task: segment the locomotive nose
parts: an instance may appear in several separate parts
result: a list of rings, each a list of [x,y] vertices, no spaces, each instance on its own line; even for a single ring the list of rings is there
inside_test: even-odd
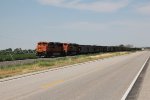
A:
[[[38,56],[43,56],[44,54],[44,57],[47,50],[47,43],[45,42],[40,42],[37,44],[36,53]]]

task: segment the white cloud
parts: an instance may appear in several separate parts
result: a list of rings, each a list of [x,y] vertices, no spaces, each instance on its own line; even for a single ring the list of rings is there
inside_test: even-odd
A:
[[[145,4],[141,6],[137,6],[136,9],[137,12],[142,14],[146,14],[150,15],[150,3],[146,3],[148,4]]]
[[[71,1],[67,0],[38,0],[41,4],[54,6],[66,8],[69,8],[81,10],[85,10],[99,12],[114,12],[121,9],[122,8],[126,7],[128,4],[129,3],[128,0],[124,0],[112,1],[113,0],[98,1],[91,2],[89,3],[81,2],[81,0],[69,0]]]

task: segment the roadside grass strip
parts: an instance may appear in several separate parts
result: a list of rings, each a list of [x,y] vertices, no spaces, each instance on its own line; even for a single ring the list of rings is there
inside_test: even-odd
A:
[[[35,61],[34,63],[28,64],[14,65],[4,66],[0,67],[0,79],[13,76],[18,75],[34,72],[39,71],[55,68],[62,67],[67,65],[78,64],[76,63],[81,63],[85,62],[90,61],[101,59],[107,58],[110,57],[123,55],[128,54],[133,52],[112,52],[110,53],[102,53],[94,54],[82,55],[70,56],[58,58],[51,59],[49,60],[45,60]]]

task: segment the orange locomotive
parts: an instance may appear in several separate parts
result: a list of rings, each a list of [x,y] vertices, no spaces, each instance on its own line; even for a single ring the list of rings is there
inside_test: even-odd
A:
[[[53,42],[39,42],[37,45],[36,49],[36,53],[38,57],[44,57],[59,56],[74,55],[78,53],[79,52],[78,45],[76,44],[67,43]]]

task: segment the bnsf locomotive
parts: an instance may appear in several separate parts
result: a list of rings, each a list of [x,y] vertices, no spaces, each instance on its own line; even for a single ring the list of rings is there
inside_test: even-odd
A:
[[[70,55],[85,54],[94,53],[107,52],[111,52],[126,51],[130,51],[141,50],[138,48],[131,48],[116,46],[104,46],[88,45],[81,45],[72,43],[68,43],[52,42],[40,42],[37,44],[36,51],[36,55],[39,57],[44,57],[59,56],[65,56]]]

